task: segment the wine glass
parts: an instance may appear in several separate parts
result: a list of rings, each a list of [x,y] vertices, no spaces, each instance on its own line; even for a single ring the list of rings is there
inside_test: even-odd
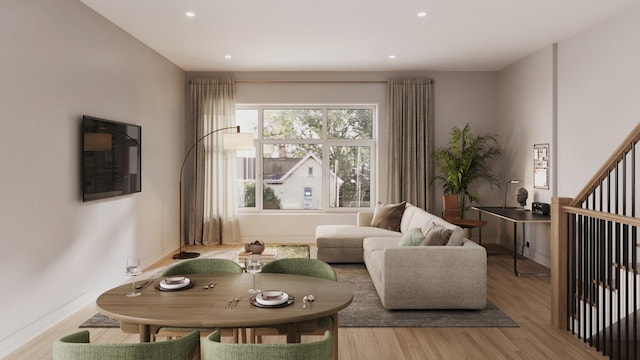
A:
[[[248,256],[245,262],[246,272],[253,274],[253,288],[247,291],[251,294],[255,294],[260,292],[261,290],[256,289],[255,280],[255,274],[261,271],[262,265],[260,255],[254,255],[256,254]]]
[[[126,265],[126,275],[131,276],[132,278],[132,291],[126,294],[126,296],[131,297],[135,297],[141,295],[141,292],[136,292],[135,283],[135,277],[142,273],[139,258],[134,258],[128,257]]]

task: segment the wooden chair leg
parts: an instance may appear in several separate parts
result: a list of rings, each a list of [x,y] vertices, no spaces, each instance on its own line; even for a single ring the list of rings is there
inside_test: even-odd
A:
[[[338,329],[338,313],[334,313],[332,316],[333,320],[332,332],[333,340],[333,352],[332,356],[333,360],[338,360],[338,336],[339,338]]]

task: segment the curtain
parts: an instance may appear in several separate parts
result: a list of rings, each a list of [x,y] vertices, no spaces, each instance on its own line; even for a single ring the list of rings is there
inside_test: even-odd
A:
[[[197,145],[189,162],[189,169],[185,169],[187,181],[186,192],[186,228],[182,230],[188,244],[205,244],[236,243],[240,241],[237,213],[235,154],[231,152],[224,152],[222,146],[223,133],[233,130],[224,130],[207,136]],[[207,134],[218,129],[235,125],[234,79],[215,79],[203,78],[190,80],[189,115],[191,132],[190,146]]]
[[[394,203],[405,201],[426,210],[430,207],[429,184],[431,169],[431,161],[430,156],[432,145],[433,111],[433,93],[434,81],[430,79],[390,79],[387,84],[388,102],[388,118],[389,122],[387,159],[389,169],[387,187],[388,201]]]

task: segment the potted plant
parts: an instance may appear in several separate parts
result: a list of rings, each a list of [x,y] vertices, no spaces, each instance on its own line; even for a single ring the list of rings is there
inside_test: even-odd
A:
[[[437,180],[443,180],[443,194],[458,194],[461,218],[463,218],[468,204],[480,201],[479,195],[470,188],[471,184],[477,180],[486,180],[493,189],[494,185],[500,188],[500,182],[494,174],[488,164],[488,160],[501,156],[501,151],[497,146],[496,137],[491,135],[476,136],[471,133],[470,125],[466,124],[464,128],[453,127],[450,133],[450,138],[448,146],[437,150],[431,155],[435,166],[440,174],[434,177],[431,183]]]

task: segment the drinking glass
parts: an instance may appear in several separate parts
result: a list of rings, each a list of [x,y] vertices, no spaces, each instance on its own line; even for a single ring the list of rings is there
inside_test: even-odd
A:
[[[140,262],[139,258],[127,258],[126,269],[126,275],[131,276],[132,278],[132,291],[125,295],[129,297],[133,297],[141,295],[141,292],[136,292],[135,283],[135,277],[141,274],[141,269]]]
[[[246,272],[253,274],[253,288],[247,291],[251,294],[255,294],[260,292],[261,290],[256,289],[255,280],[255,274],[261,271],[262,265],[260,255],[254,255],[256,254],[248,256],[245,262]]]

